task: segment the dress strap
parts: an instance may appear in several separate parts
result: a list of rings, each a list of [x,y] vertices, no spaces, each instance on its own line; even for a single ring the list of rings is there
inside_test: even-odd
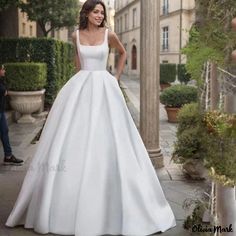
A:
[[[79,48],[80,43],[79,34],[79,29],[77,29],[76,32],[76,41],[77,51]]]

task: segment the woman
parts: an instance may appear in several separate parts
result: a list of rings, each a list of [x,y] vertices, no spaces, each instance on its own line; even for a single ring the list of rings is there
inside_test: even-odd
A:
[[[39,233],[46,233],[50,232],[63,235],[90,236],[95,236],[107,234],[120,235],[144,236],[160,231],[164,231],[175,225],[175,219],[170,207],[165,198],[159,182],[144,145],[127,108],[124,98],[117,82],[123,69],[126,56],[124,48],[115,34],[104,27],[106,19],[106,11],[103,2],[99,0],[87,0],[81,9],[79,30],[72,34],[77,54],[76,63],[78,71],[65,85],[59,93],[53,105],[42,133],[39,145],[26,176],[21,190],[13,210],[5,225],[12,227],[23,223],[25,228],[32,228]],[[118,49],[120,55],[116,76],[112,76],[106,69],[109,46]]]

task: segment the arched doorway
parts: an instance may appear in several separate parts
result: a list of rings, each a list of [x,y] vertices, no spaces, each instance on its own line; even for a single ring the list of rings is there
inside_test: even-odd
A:
[[[132,53],[131,51],[132,56],[132,60],[131,67],[132,70],[136,70],[137,68],[137,49],[135,45],[133,45],[132,48]]]

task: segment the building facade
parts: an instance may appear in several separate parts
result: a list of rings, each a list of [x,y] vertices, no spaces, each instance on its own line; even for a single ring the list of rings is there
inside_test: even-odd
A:
[[[160,49],[160,63],[174,63],[179,64],[187,62],[185,56],[181,54],[180,50],[185,46],[188,40],[189,31],[192,25],[195,21],[195,0],[161,0],[160,3],[161,4],[160,9],[160,36],[161,40]]]
[[[180,49],[184,47],[188,40],[188,32],[195,20],[195,0],[160,0],[160,46],[160,63],[186,63],[186,57],[180,53]],[[141,5],[140,0],[115,0],[115,31],[125,47],[127,51],[127,59],[124,71],[124,73],[130,76],[140,77],[140,17]]]
[[[115,31],[123,44],[127,52],[127,58],[124,70],[124,73],[130,76],[139,77],[140,71],[140,0],[115,0]],[[118,59],[118,55],[116,55],[116,64]]]
[[[0,12],[0,37],[10,38],[27,37],[42,37],[44,36],[39,25],[34,21],[29,21],[26,13],[22,12],[19,8],[14,7],[10,7],[10,8],[4,11]],[[47,35],[50,37],[67,42],[69,41],[71,32],[70,32],[66,27],[59,30],[53,30]],[[50,25],[47,26],[50,27]]]
[[[7,11],[0,12],[0,37],[36,37],[37,35],[37,31],[36,22],[29,21],[26,14],[21,12],[18,8],[12,7],[6,10]]]

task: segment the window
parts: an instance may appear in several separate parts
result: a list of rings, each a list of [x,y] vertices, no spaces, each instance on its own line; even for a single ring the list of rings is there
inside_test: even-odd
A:
[[[125,17],[125,28],[127,31],[128,27],[128,14],[126,12]]]
[[[164,15],[168,14],[169,10],[169,0],[163,0],[163,5],[162,9],[163,11],[163,15]]]
[[[60,30],[57,30],[56,33],[56,38],[59,39],[60,39]]]
[[[127,43],[124,43],[124,47],[127,52]],[[129,64],[128,63],[127,57],[126,60],[125,65]]]
[[[137,19],[137,10],[135,7],[133,10],[133,29],[136,25]]]
[[[124,18],[120,17],[120,32],[122,32],[123,28],[122,22],[123,24],[123,19]]]
[[[26,24],[24,23],[22,23],[22,34],[25,34],[26,32]]]
[[[30,25],[30,36],[34,35],[33,34],[33,27],[34,26]]]
[[[135,45],[133,45],[132,48],[132,65],[131,66],[132,70],[136,70],[137,68],[137,49]]]
[[[163,27],[162,30],[163,31],[162,36],[163,36],[162,43],[162,50],[165,51],[163,50],[168,50],[169,48],[169,27],[167,26],[165,27]]]
[[[119,34],[119,19],[117,19],[117,31]]]

